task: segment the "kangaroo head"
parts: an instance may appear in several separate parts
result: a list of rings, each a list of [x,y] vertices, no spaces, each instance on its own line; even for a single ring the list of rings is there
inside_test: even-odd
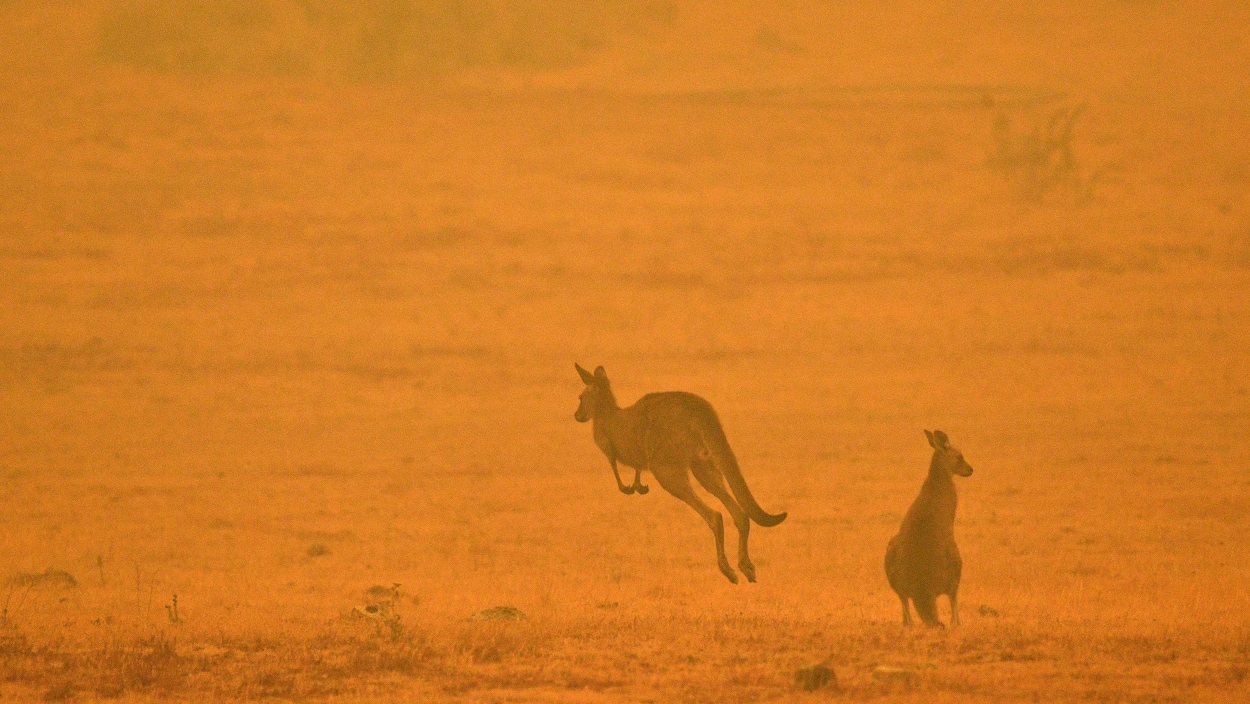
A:
[[[614,403],[608,379],[602,366],[597,367],[593,373],[589,372],[575,362],[575,367],[579,375],[586,386],[579,398],[580,400],[579,406],[574,415],[575,421],[585,423],[595,416],[599,409]]]
[[[937,430],[932,432],[925,430],[926,437],[935,451],[931,467],[933,469],[964,477],[970,476],[973,472],[973,468],[966,462],[961,451],[949,443],[948,437],[943,431]]]

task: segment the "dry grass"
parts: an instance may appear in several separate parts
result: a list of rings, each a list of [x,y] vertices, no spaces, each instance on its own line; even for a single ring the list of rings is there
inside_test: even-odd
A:
[[[837,682],[823,688],[853,699],[1029,699],[1206,700],[1244,696],[1249,666],[1245,634],[1216,629],[1109,635],[1105,629],[1058,625],[1048,629],[1008,622],[980,623],[948,633],[861,622],[832,624],[750,617],[719,616],[708,619],[671,618],[663,622],[626,617],[498,623],[447,623],[428,629],[383,634],[340,621],[320,630],[271,640],[214,638],[179,643],[166,636],[103,644],[89,648],[33,647],[18,636],[7,635],[1,655],[9,693],[59,699],[82,695],[103,698],[139,695],[192,699],[335,698],[422,692],[429,698],[492,698],[508,694],[535,699],[560,698],[559,692],[597,693],[599,698],[701,701],[760,701],[793,696],[805,689],[792,674],[815,659],[830,663]]]
[[[98,53],[103,59],[166,72],[199,74],[308,75],[427,82],[459,69],[483,67],[551,68],[575,65],[609,43],[615,33],[651,30],[663,25],[675,11],[671,3],[660,0],[619,0],[604,2],[570,2],[566,0],[368,0],[362,3],[339,0],[131,0],[107,5],[98,32]]]
[[[977,88],[908,88],[937,74],[886,75],[908,46],[918,65],[980,81],[988,64],[1047,95],[1050,75],[1029,61],[1059,30],[1039,16],[1037,45],[981,36],[972,55],[947,54],[966,22],[932,16],[925,37],[911,36],[899,8],[821,23],[683,5],[674,30],[695,39],[625,60],[608,50],[535,88],[502,94],[290,79],[188,77],[45,58],[30,42],[91,47],[97,24],[42,36],[34,2],[11,7],[0,69],[0,408],[0,696],[6,701],[313,699],[331,701],[1244,701],[1250,692],[1250,562],[1246,558],[1250,328],[1244,92],[1203,80],[1208,54],[1173,52],[1185,81],[1146,61],[1147,40],[1183,24],[1150,8],[1096,7],[1073,26],[1134,29],[1081,43],[1062,59],[1076,76],[1092,51],[1121,73],[1062,89],[1090,100],[1079,132],[1090,163],[1123,163],[1123,177],[1078,209],[1058,198],[1027,207],[985,165],[987,110]],[[717,571],[706,526],[663,491],[625,498],[574,412],[579,385],[571,363],[605,364],[624,403],[652,390],[689,389],[713,401],[760,504],[790,519],[751,535],[760,583],[731,587]],[[880,562],[929,460],[922,427],[947,430],[978,471],[959,485],[965,628],[904,631]],[[863,52],[867,90],[755,90],[813,72],[835,81],[848,53]],[[795,673],[825,662],[840,686],[805,692]],[[471,620],[499,605],[520,609],[525,619]],[[818,27],[851,27],[830,39]]]

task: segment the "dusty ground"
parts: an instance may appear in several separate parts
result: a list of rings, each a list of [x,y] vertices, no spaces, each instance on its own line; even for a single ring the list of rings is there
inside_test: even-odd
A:
[[[762,701],[834,698],[910,701],[1244,701],[1250,694],[1250,557],[1244,544],[1250,507],[1250,68],[1243,10],[1197,10],[1179,2],[1046,4],[1028,12],[929,11],[890,2],[869,14],[789,5],[775,17],[682,3],[671,26],[562,69],[465,73],[437,85],[282,76],[163,73],[96,61],[90,47],[100,3],[0,4],[7,50],[0,78],[0,596],[0,699],[317,697],[346,701]],[[576,362],[605,365],[623,403],[652,390],[689,389],[714,402],[760,503],[791,518],[752,535],[759,584],[731,587],[715,569],[710,536],[693,512],[657,488],[645,497],[620,496],[586,426],[575,424]],[[961,482],[957,536],[966,557],[961,630],[903,630],[880,560],[928,465],[923,427],[947,430],[978,472]],[[1021,166],[1031,128],[1084,103],[1069,140],[1075,164],[1042,153],[1043,170]],[[795,668],[830,662],[842,691],[799,692]],[[521,609],[524,622],[468,621],[470,613],[501,604]],[[398,621],[352,617],[352,609],[389,600]],[[878,664],[909,669],[911,685],[873,679]]]

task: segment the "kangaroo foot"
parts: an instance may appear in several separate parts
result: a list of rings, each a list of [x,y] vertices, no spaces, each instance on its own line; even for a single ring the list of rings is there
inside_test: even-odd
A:
[[[618,488],[622,493],[626,495],[630,495],[634,494],[637,489],[637,486],[626,486],[622,484],[618,484]]]
[[[739,561],[739,569],[751,584],[756,582],[756,574],[754,565],[748,560]]]
[[[727,561],[720,561],[719,566],[720,570],[730,582],[736,585],[739,581],[737,575],[730,566]]]
[[[641,494],[645,494],[649,492],[649,487],[641,483],[641,470],[636,470],[631,488]]]

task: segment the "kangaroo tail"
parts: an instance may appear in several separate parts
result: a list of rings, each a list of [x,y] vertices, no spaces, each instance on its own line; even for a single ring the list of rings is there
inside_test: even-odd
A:
[[[917,612],[924,624],[931,627],[944,627],[938,618],[936,596],[932,595],[926,595],[922,596],[916,595],[912,600],[915,606]]]
[[[776,526],[786,519],[788,513],[770,514],[763,510],[753,496],[741,472],[735,456],[729,445],[719,421],[714,413],[710,422],[700,424],[705,446],[711,454],[712,460],[725,478],[734,496],[750,518],[759,525],[765,527]]]

